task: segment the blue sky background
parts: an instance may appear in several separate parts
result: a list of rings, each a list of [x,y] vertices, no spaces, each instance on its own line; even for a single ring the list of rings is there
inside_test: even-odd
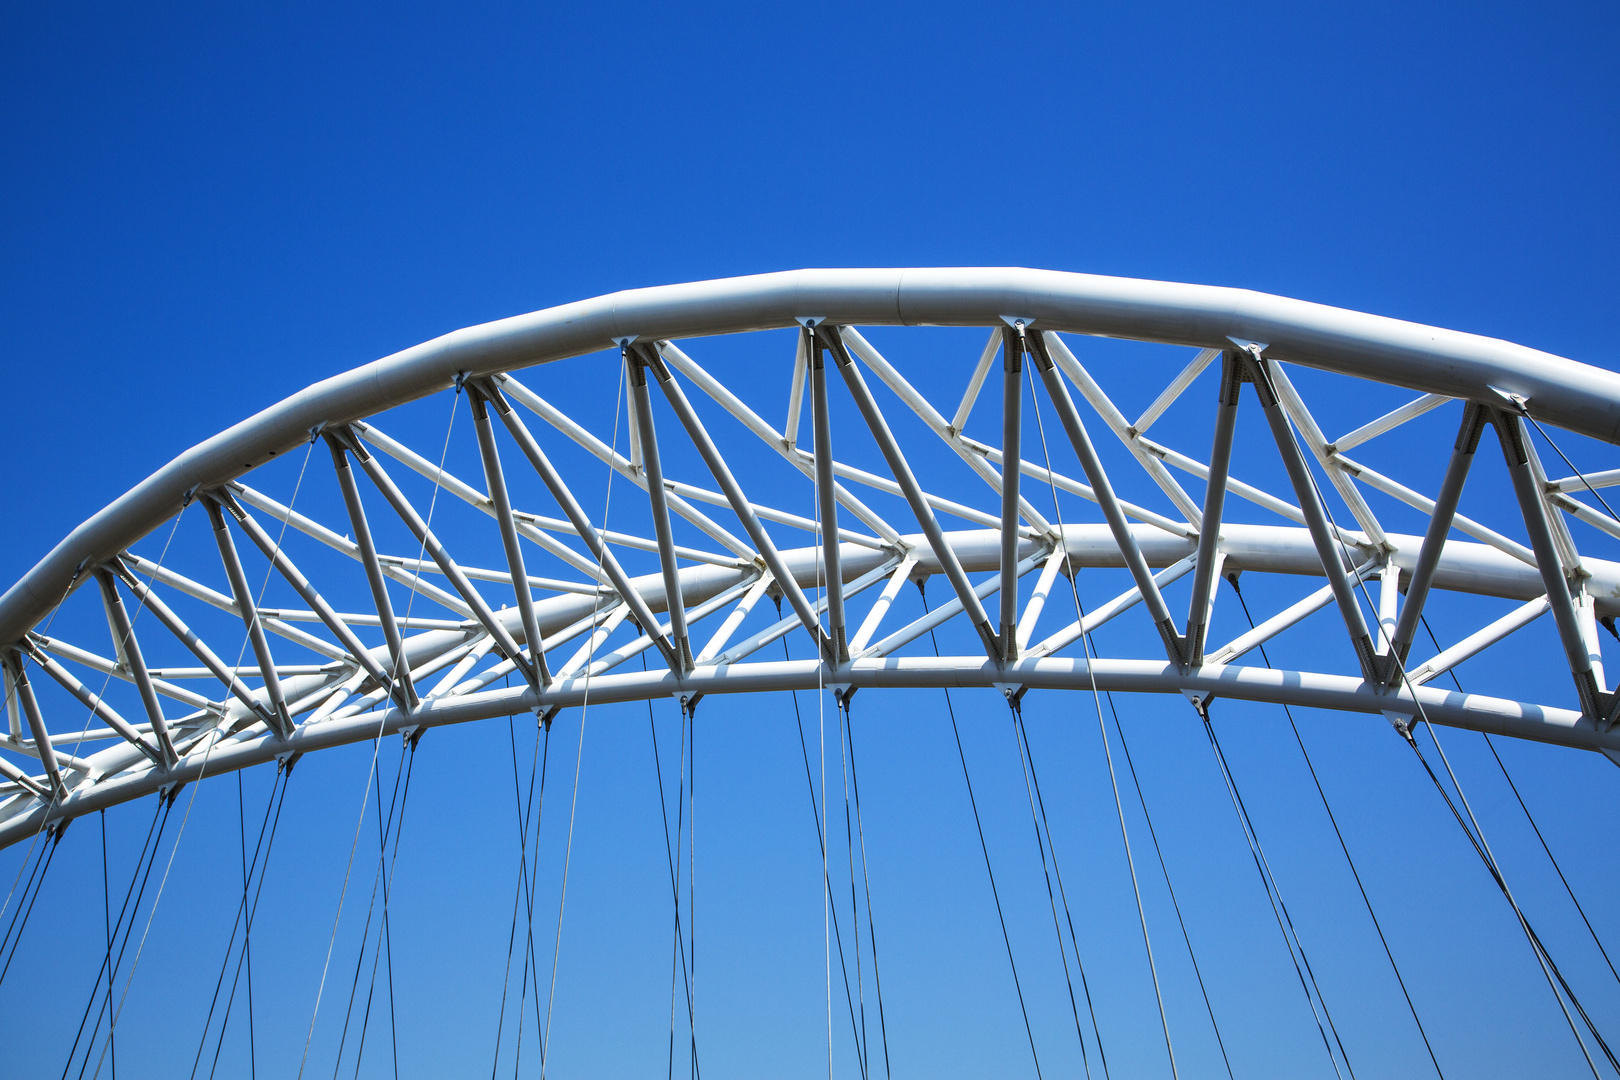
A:
[[[0,581],[13,581],[68,530],[181,450],[307,384],[450,329],[621,288],[807,266],[1018,265],[1241,286],[1506,338],[1613,369],[1617,19],[1605,6],[1361,5],[1136,8],[932,5],[479,7],[59,8],[18,3],[0,10],[1,448],[10,513],[0,528]],[[1579,1075],[1584,1067],[1509,912],[1404,746],[1379,719],[1300,712],[1301,727],[1447,1075]],[[790,700],[706,701],[698,716],[698,1036],[705,1075],[820,1075],[826,1068],[819,871]],[[1022,1075],[1033,1071],[939,693],[855,701],[863,797],[894,1075]],[[433,731],[419,749],[391,911],[401,1074],[478,1076],[491,1060],[517,862],[506,723]],[[668,1040],[669,902],[646,710],[593,708],[586,732],[549,1073],[662,1076]],[[1182,702],[1119,698],[1122,720],[1237,1074],[1331,1075],[1199,727]],[[1216,713],[1228,753],[1351,1057],[1362,1075],[1433,1075],[1279,710],[1234,703]],[[1168,1076],[1091,702],[1032,696],[1026,709],[1111,1068],[1117,1076]],[[293,775],[255,933],[255,1039],[267,1075],[297,1071],[371,758],[360,746],[307,759]],[[240,885],[235,778],[202,784],[120,1026],[117,1068],[126,1076],[175,1076],[193,1061]],[[57,1075],[101,957],[99,830],[85,820],[68,832],[0,1000],[9,1074]],[[1079,1057],[1004,707],[965,693],[955,700],[1046,1075],[1074,1075]],[[1620,996],[1477,735],[1441,733],[1524,905],[1605,1032],[1620,1033]],[[1599,757],[1535,746],[1499,747],[1590,914],[1620,885],[1609,822],[1620,773]],[[1130,786],[1125,801],[1179,1061],[1187,1076],[1224,1074]],[[363,834],[309,1058],[310,1076],[332,1068],[374,857]],[[555,725],[537,907],[545,983],[580,719]],[[1460,673],[1467,684],[1568,703],[1550,626]],[[1085,356],[1128,413],[1145,406],[1187,354],[1102,342]],[[871,335],[947,402],[967,377],[981,337]],[[1365,455],[1420,488],[1437,480],[1456,414],[1442,409],[1429,427]],[[526,378],[611,429],[600,366],[577,361]],[[1348,430],[1404,398],[1304,374],[1299,384]],[[127,879],[153,807],[137,803],[107,814],[113,888]],[[1495,444],[1486,436],[1467,512],[1509,527]],[[1343,635],[1326,617],[1273,653],[1277,662],[1314,667]],[[396,425],[433,447],[452,404],[444,395],[403,411]],[[1460,600],[1434,615],[1441,640],[1460,636],[1500,609]],[[719,373],[748,371],[745,345],[711,341],[693,354]],[[1207,409],[1171,415],[1180,449],[1207,452]],[[391,1072],[385,1027],[372,1020],[362,1075]],[[221,1054],[221,1075],[247,1072],[240,1011]],[[652,707],[668,771],[679,739],[673,704]],[[1098,636],[1104,650],[1153,647],[1124,619]],[[1257,427],[1248,431],[1257,480],[1284,487]],[[1613,468],[1612,448],[1564,440],[1582,468]],[[243,778],[250,829],[271,789],[262,769]],[[835,1011],[837,1070],[855,1076],[845,1018]],[[263,486],[283,498],[298,463],[279,462]],[[178,551],[206,553],[207,532],[189,520]],[[931,463],[943,488],[976,494],[975,482]],[[391,740],[378,753],[385,797],[400,753]],[[757,396],[777,423],[788,378]],[[525,778],[534,735],[520,721],[514,739]],[[1613,540],[1586,530],[1582,550],[1615,558]],[[477,456],[463,438],[450,464],[475,477]],[[309,505],[338,506],[324,472]],[[7,886],[23,852],[0,851]]]

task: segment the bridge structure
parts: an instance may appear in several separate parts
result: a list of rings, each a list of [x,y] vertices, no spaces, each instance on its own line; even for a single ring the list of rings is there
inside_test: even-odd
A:
[[[1620,442],[1620,374],[1499,340],[1236,289],[1021,269],[802,270],[627,291],[456,331],[303,389],[181,454],[78,527],[0,595],[0,655],[7,725],[0,737],[0,847],[49,837],[77,817],[234,770],[446,725],[619,702],[675,699],[688,715],[705,696],[830,689],[840,702],[892,688],[995,688],[1015,707],[1028,692],[1143,693],[1184,697],[1203,716],[1216,698],[1278,703],[1376,717],[1410,740],[1422,724],[1463,728],[1620,758],[1620,699],[1605,674],[1601,639],[1620,609],[1620,563],[1593,556],[1620,536],[1602,493],[1620,469],[1578,472],[1560,448]],[[1502,677],[1484,694],[1444,678],[1484,650],[1529,639],[1557,661],[1558,679]],[[1424,613],[1460,595],[1484,598],[1502,609],[1454,641],[1430,640]],[[977,357],[918,359],[902,331],[971,327]],[[1261,656],[1309,620],[1320,642],[1309,667],[1274,667]],[[437,402],[461,421],[431,440],[405,435],[390,421]],[[1157,346],[1154,363],[1094,359],[1103,338]],[[1347,416],[1336,387],[1352,384],[1392,406],[1379,415]],[[1424,448],[1405,476],[1369,456],[1392,444]],[[561,370],[600,389],[583,400],[558,396]],[[1235,623],[1234,597],[1287,597]],[[1130,651],[1099,653],[1093,633],[1108,624],[1133,630],[1108,639]],[[907,585],[925,586],[931,606],[905,615]],[[75,604],[104,616],[97,619],[57,619]],[[784,637],[800,643],[800,659],[779,656]]]

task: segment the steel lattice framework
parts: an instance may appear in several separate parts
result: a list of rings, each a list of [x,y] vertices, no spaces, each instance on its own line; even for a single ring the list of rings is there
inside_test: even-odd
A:
[[[804,688],[983,686],[1152,692],[1284,702],[1442,723],[1605,752],[1620,762],[1619,701],[1605,683],[1596,626],[1620,611],[1620,565],[1580,553],[1569,520],[1620,538],[1620,523],[1575,495],[1620,480],[1620,470],[1553,481],[1536,455],[1528,418],[1609,443],[1620,441],[1620,375],[1501,341],[1240,290],[1018,269],[805,270],[624,292],[457,331],[314,385],[187,451],[75,530],[0,598],[0,640],[9,728],[0,743],[0,845],[55,823],[199,777],[394,732],[598,702]],[[1430,680],[1549,612],[1576,686],[1565,707],[1447,691]],[[959,404],[935,405],[859,331],[862,326],[981,326],[989,335]],[[1063,335],[1132,338],[1198,350],[1134,422],[1115,405]],[[1464,403],[1450,461],[1432,498],[1356,461],[1350,451],[1455,399]],[[460,476],[383,431],[380,413],[452,388],[469,401],[482,476]],[[1408,389],[1421,396],[1331,442],[1288,374],[1296,364]],[[625,388],[626,454],[544,396],[547,363],[594,354]],[[1226,643],[1206,633],[1224,574],[1315,575],[1326,584]],[[605,466],[646,494],[652,537],[601,528],[575,493],[589,490],[561,464],[560,447]],[[1421,662],[1411,649],[1431,589],[1515,600],[1508,614]],[[1457,505],[1482,436],[1501,445],[1524,541],[1458,514]],[[498,540],[505,566],[480,570],[451,549],[464,546],[394,479],[412,471],[435,481],[434,499],[467,504]],[[307,480],[340,490],[343,519],[322,522],[254,487],[254,470],[314,443]],[[1330,606],[1348,632],[1315,670],[1273,670],[1252,663],[1255,647]],[[769,330],[796,332],[798,347],[722,382],[676,342]],[[927,491],[912,468],[938,445],[897,434],[895,398],[977,477],[992,498],[975,506]],[[1215,432],[1207,457],[1172,447],[1149,429],[1206,370]],[[1239,479],[1233,438],[1240,410],[1262,414],[1290,486],[1274,494]],[[206,517],[218,558],[179,567],[131,550],[193,506]],[[1132,586],[1117,596],[1088,598],[1084,618],[1041,617],[1062,577],[1089,566],[1128,569]],[[1146,617],[1157,633],[1147,655],[1088,657],[1084,636],[1107,621]],[[51,613],[80,590],[104,607],[112,645],[51,635]],[[764,445],[804,481],[798,493],[745,491],[737,463]],[[918,619],[890,617],[903,584],[943,576],[951,598]],[[1425,536],[1385,531],[1363,491],[1395,498],[1430,518]],[[964,434],[981,391],[1000,372],[1001,445]],[[970,625],[979,652],[938,658],[918,645],[948,620]],[[789,379],[787,422],[779,431],[742,398]],[[815,643],[815,659],[764,660],[761,649],[802,628]],[[1096,504],[1088,520],[1063,521],[1039,507],[1048,490]],[[1094,440],[1119,441],[1141,473],[1110,477]],[[838,444],[859,439],[880,452],[887,476],[851,465]],[[381,553],[373,525],[397,517],[413,553]],[[1024,438],[1033,402],[1048,416],[1051,463]],[[550,504],[514,505],[517,469],[537,475]],[[300,567],[320,547],[349,570],[342,584]],[[270,572],[302,606],[260,606]],[[675,479],[665,468],[694,451],[707,474]],[[561,561],[573,577],[533,577],[525,559]],[[657,572],[632,577],[620,556],[657,557]],[[232,620],[233,637],[205,630],[192,610]],[[1173,611],[1165,590],[1185,576],[1191,597]],[[1239,523],[1234,506],[1259,507],[1273,524]],[[861,422],[833,431],[832,414],[852,403]],[[874,491],[907,511],[904,519],[868,506]],[[1136,488],[1170,504],[1167,513],[1128,500]],[[338,596],[368,598],[360,613],[337,610]],[[1203,485],[1195,499],[1177,474]],[[974,527],[945,530],[945,515]]]

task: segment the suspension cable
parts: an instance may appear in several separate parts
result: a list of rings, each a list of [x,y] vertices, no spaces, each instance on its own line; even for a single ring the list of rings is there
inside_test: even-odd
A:
[[[588,649],[584,669],[584,686],[581,707],[581,721],[564,861],[547,1004],[546,1022],[542,1034],[540,1073],[543,1080],[551,1046],[550,1030],[555,1000],[555,985],[560,953],[561,935],[572,849],[590,693],[596,638],[594,632],[587,640]],[[628,364],[621,363],[614,409],[614,427],[610,450],[615,453]],[[604,539],[607,531],[614,469],[610,467],[607,472],[601,530]],[[600,548],[597,577],[601,577],[606,549],[605,538]],[[650,635],[658,633],[655,626],[642,629]],[[695,1064],[695,1031],[693,1037]]]
[[[856,824],[861,853],[861,865],[867,915],[867,929],[871,945],[874,980],[877,998],[880,1027],[880,1038],[883,1050],[886,1077],[891,1076],[890,1059],[886,1030],[886,1023],[871,898],[870,878],[861,810],[852,723],[849,710],[849,695],[843,700],[849,745],[851,785],[854,795]]]
[[[102,970],[98,971],[62,1075],[64,1080],[71,1068],[91,1010],[99,998],[103,1001],[102,1014],[98,1014],[97,1029],[111,996],[115,968],[110,945]],[[113,924],[111,936],[115,943],[124,927],[124,917],[128,910],[149,851],[152,850],[153,837],[158,834],[158,828],[166,800],[160,796],[142,846],[117,918]],[[104,972],[108,974],[106,997],[102,999],[101,976]],[[92,1031],[91,1042],[95,1041],[96,1033]]]
[[[674,910],[674,941],[672,947],[671,1002],[668,1053],[668,1073],[672,1080],[674,1043],[676,974],[678,969],[685,987],[689,1024],[693,1020],[689,970],[686,964],[680,910],[676,858],[670,838],[666,796],[662,778],[662,760],[658,745],[652,701],[649,697],[647,704],[649,725],[660,804],[663,837],[666,844],[666,862],[671,884]],[[683,715],[681,746],[681,774],[684,778],[685,743]],[[642,651],[641,658],[643,669],[647,670],[646,652]]]
[[[801,712],[796,689],[790,692],[793,702],[813,819],[817,832],[818,845],[825,861],[825,841],[821,831],[821,822],[817,805],[817,791],[809,759]],[[854,996],[849,983],[847,964],[841,934],[841,929],[836,910],[831,915],[831,925],[840,962],[845,993],[851,1024],[852,1038],[858,1047],[860,1043],[858,1025],[855,1014]],[[782,638],[785,659],[791,661],[791,656],[785,634]],[[824,883],[824,889],[830,892],[830,883]],[[780,616],[780,600],[777,599],[778,611]]]
[[[1106,1055],[1084,966],[1079,950],[1077,937],[1061,871],[1061,867],[1045,806],[1033,753],[1030,746],[1020,707],[1018,713],[1019,723],[1028,757],[1030,776],[1034,789],[1035,801],[1040,813],[1041,825],[1046,835],[1047,848],[1051,852],[1053,874],[1056,879],[1061,903],[1082,986],[1105,1080],[1109,1077]],[[1084,1061],[1084,1045],[1082,1039],[1082,1049]]]
[[[110,973],[112,941],[112,930],[110,910],[110,885],[106,831],[105,808],[99,812],[103,868],[104,902],[104,925],[106,941],[106,950],[103,965]],[[110,1060],[112,1080],[116,1080],[116,1053],[114,1047],[110,1052]],[[111,994],[112,982],[110,976],[107,985],[107,992]]]
[[[8,941],[11,949],[0,972],[0,983],[2,985],[20,943],[20,939],[54,857],[54,848],[58,845],[71,819],[50,825],[50,813],[66,793],[54,786],[30,842],[29,853],[34,850],[42,833],[52,837],[48,850],[42,849],[35,863],[38,880],[30,873],[30,884],[33,890],[19,924],[16,911],[4,935],[0,939],[0,954],[4,954]],[[60,599],[52,609],[44,628],[46,635],[86,567],[81,563],[71,576]],[[189,500],[176,515],[156,564],[161,568],[171,545]],[[94,709],[89,709],[77,741],[73,745],[73,752],[77,753],[95,716]],[[0,914],[4,913],[17,889],[15,879],[4,903],[0,905]],[[103,697],[112,677],[110,670],[104,677],[100,693]],[[144,608],[144,596],[131,616],[131,625]],[[18,653],[17,660],[20,671],[27,661],[27,653]],[[27,866],[28,858],[26,853],[17,876],[20,880],[23,868]],[[21,693],[14,680],[12,688],[12,695]],[[8,699],[8,707],[14,706],[14,702]],[[29,897],[27,887],[23,896]],[[19,900],[19,913],[23,903]],[[16,936],[11,935],[15,926]]]
[[[1162,992],[1153,955],[1141,892],[1130,844],[1109,741],[1103,717],[1094,664],[1095,652],[1090,636],[1082,633],[1083,649],[1118,818],[1147,958],[1173,1080],[1179,1078]],[[1045,463],[1047,478],[1059,531],[1058,542],[1064,545],[1066,567],[1069,563],[1064,526],[1039,399],[1034,383],[1033,366],[1025,365]],[[1073,571],[1068,576],[1078,624],[1084,629],[1084,611]]]
[[[1328,1008],[1266,857],[1213,725],[1206,705],[1199,704],[1197,708],[1218,766],[1232,802],[1275,917],[1316,1022],[1335,1074],[1341,1075],[1332,1044],[1337,1043],[1346,1068],[1354,1080],[1354,1073]]]
[[[212,1021],[223,986],[223,978],[236,951],[236,938],[249,904],[248,878],[252,872],[246,859],[245,828],[239,821],[239,831],[242,839],[244,882],[242,894],[221,963],[215,986],[190,1075],[195,1077],[211,1029]],[[254,851],[254,864],[256,865],[281,783],[281,772],[278,767],[264,811]],[[224,1027],[223,1022],[219,1038],[223,1041]],[[241,794],[239,790],[239,809],[241,806]]]
[[[1594,1077],[1598,1076],[1597,1068],[1559,990],[1560,985],[1616,1071],[1620,1071],[1620,1065],[1550,956],[1511,892],[1479,825],[1437,738],[1401,657],[1392,650],[1392,663],[1413,701],[1418,717],[1427,729],[1473,826],[1469,827],[1425,758],[1412,733],[1411,725],[1396,726],[1422,764],[1514,912],[1560,1008]],[[1347,546],[1312,471],[1308,467],[1304,470],[1339,542],[1341,553],[1348,561]],[[1358,578],[1357,583],[1364,601],[1373,611],[1377,611],[1364,582]],[[1285,426],[1296,453],[1300,452],[1291,427]],[[1389,646],[1387,630],[1379,620],[1380,632]],[[1256,364],[1261,362],[1256,352]]]
[[[534,875],[527,874],[529,824],[534,805],[537,769],[541,809],[543,815],[543,795],[549,757],[549,727],[545,727],[543,736],[537,731],[535,747],[531,759],[531,772],[527,801],[524,797],[518,774],[514,722],[509,715],[509,743],[512,750],[515,808],[519,828],[520,850],[519,871],[509,932],[508,949],[504,971],[491,1076],[493,1080],[499,1069],[500,1049],[504,1032],[504,1013],[510,986],[510,974],[516,939],[516,927],[519,907],[527,901],[529,928],[526,932],[525,970],[520,978],[520,986],[526,991],[532,974],[538,999],[537,975],[538,963],[533,964],[532,921]],[[520,1008],[518,1024],[521,1034],[522,1012]]]
[[[1620,982],[1620,976],[1580,902],[1523,798],[1515,782],[1509,773],[1489,733],[1481,732],[1484,740],[1530,825],[1594,942],[1616,980]],[[1419,616],[1424,628],[1433,643],[1437,653],[1441,651],[1438,641],[1425,616]],[[1447,673],[1460,693],[1464,693],[1454,668]]]
[[[1187,950],[1225,1067],[1231,1080],[1233,1071],[1213,1009],[1212,1004],[1168,870],[1157,836],[1122,725],[1113,694],[1105,694],[1122,748],[1148,831]]]
[[[259,865],[257,882],[254,887],[252,903],[247,907],[245,923],[249,928],[254,920],[263,888],[270,855],[278,830],[280,818],[288,786],[285,780],[290,779],[290,767],[278,763],[278,771],[283,773],[280,793],[276,798],[274,817],[270,821],[269,836],[264,849],[264,861]],[[217,1044],[209,1075],[211,1080],[216,1072],[223,1043],[224,1027],[230,1017],[235,994],[243,965],[239,959],[230,994],[227,998],[225,1019],[222,1023],[220,1040]]]
[[[115,978],[119,970],[131,938],[135,921],[160,850],[163,838],[173,805],[173,795],[159,796],[159,813],[155,814],[156,830],[151,846],[150,853],[146,858],[144,872],[138,862],[130,887],[135,888],[135,877],[139,878],[140,884],[129,912],[129,921],[124,925],[122,941],[114,958],[112,970]],[[107,1045],[111,1043],[121,1005],[114,1009],[109,995],[102,1001],[102,1007],[91,1030],[85,1058],[81,1063],[78,1075],[82,1078],[89,1063],[89,1056],[99,1035],[101,1021],[107,1018],[109,1031],[107,1044],[103,1044],[102,1056],[106,1053]],[[74,1048],[64,1069],[64,1078],[71,1065],[79,1041],[76,1037]],[[115,921],[115,937],[118,932],[118,925]],[[149,829],[149,837],[153,836]],[[127,997],[127,981],[125,991]]]
[[[373,961],[366,1000],[362,1013],[355,1065],[356,1075],[361,1063],[374,993],[377,968],[383,957],[387,940],[388,890],[387,835],[393,832],[394,813],[398,804],[406,757],[406,747],[402,745],[386,816],[383,812],[379,772],[374,771],[372,778],[377,808],[376,816],[379,844],[378,862],[361,937],[361,946],[357,955],[355,973],[346,1010],[344,1026],[334,1065],[334,1080],[341,1068],[344,1048],[357,992],[358,977],[362,969],[378,892],[382,893],[383,907],[377,943],[372,951]]]
[[[1424,1045],[1438,1076],[1443,1080],[1444,1075],[1394,956],[1333,812],[1289,705],[1284,703],[1283,708],[1303,757],[1368,913]],[[1243,597],[1236,575],[1227,577],[1252,630],[1256,625]],[[1263,643],[1258,647],[1267,669],[1273,668]]]
[[[847,753],[845,748],[847,729],[847,707],[845,701],[838,701],[835,709],[840,747],[840,760],[845,818],[852,926],[854,930],[856,970],[861,1035],[859,1053],[862,1075],[870,1077],[869,1045],[864,1000],[864,985],[861,956],[861,940],[854,863],[854,841],[851,815]]]
[[[1084,1072],[1088,1079],[1091,1075],[1086,1045],[1078,1012],[1078,1005],[1068,963],[1067,948],[1064,942],[1058,915],[1056,898],[1052,885],[1052,877],[1046,856],[1046,845],[1043,841],[1030,774],[1029,757],[1031,753],[1027,745],[1027,734],[1023,729],[1021,711],[1015,696],[1009,694],[1007,699],[1014,737],[1026,786],[1026,793],[1050,907],[1075,1028],[1080,1047]]]
[[[1024,998],[1003,910],[1001,904],[982,824],[978,810],[949,688],[945,688],[944,693],[966,786],[996,909],[1037,1076],[1041,1077],[1042,1073],[1031,1024]],[[917,582],[926,614],[929,609],[923,580]],[[934,629],[930,628],[930,637],[937,658],[940,653]]]

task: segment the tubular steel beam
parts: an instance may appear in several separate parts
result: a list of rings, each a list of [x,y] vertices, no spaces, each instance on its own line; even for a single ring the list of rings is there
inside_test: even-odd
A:
[[[998,664],[1003,663],[1004,651],[981,601],[968,580],[954,551],[947,542],[923,491],[897,443],[862,376],[846,352],[835,354],[843,377],[894,476],[966,613],[979,635],[989,657]]]
[[[16,654],[8,654],[4,657],[35,743],[35,747],[53,790],[60,795],[66,792],[56,755],[21,657]]]
[[[263,624],[223,513],[215,500],[204,498],[202,502],[209,516],[236,606],[246,628],[273,711],[278,721],[277,728],[284,737],[292,733],[294,725],[288,710],[280,679],[264,633]]]
[[[847,661],[849,657],[838,528],[836,483],[834,476],[825,362],[826,347],[830,344],[836,352],[844,352],[844,343],[833,334],[824,343],[819,329],[807,327],[802,332],[807,352],[812,395],[812,420],[815,460],[815,474],[823,544],[823,562],[828,604],[828,632],[835,665]]]
[[[1325,509],[1282,407],[1281,401],[1273,388],[1259,346],[1252,346],[1245,350],[1246,362],[1275,441],[1295,491],[1309,531],[1350,636],[1364,677],[1379,684],[1381,663],[1376,654],[1366,622],[1328,523]]]
[[[98,568],[94,573],[102,594],[104,606],[115,636],[116,651],[125,661],[138,690],[160,750],[167,765],[172,765],[179,760],[168,731],[168,725],[132,625],[128,612],[117,589],[115,576],[105,568]]]
[[[1576,686],[1583,713],[1597,720],[1607,720],[1603,688],[1597,685],[1588,651],[1579,627],[1569,585],[1556,549],[1541,493],[1532,473],[1524,429],[1518,417],[1498,409],[1490,409],[1490,417],[1497,432],[1533,550],[1546,587],[1546,593]]]
[[[522,420],[493,384],[485,384],[483,390],[513,438],[593,556],[597,559],[615,589],[628,607],[630,614],[643,629],[656,628],[659,621],[630,581],[616,558]],[[669,667],[678,672],[679,663],[669,641],[660,636],[654,642]]]
[[[1116,496],[1059,371],[1048,354],[1044,338],[1039,334],[1028,337],[1038,367],[1048,390],[1048,395],[1058,413],[1115,539],[1162,639],[1169,658],[1176,664],[1186,663],[1183,640],[1177,632],[1166,604],[1131,530]]]
[[[690,672],[694,664],[686,625],[685,608],[670,522],[668,502],[646,380],[646,367],[640,356],[632,351],[630,341],[626,340],[620,344],[623,360],[627,367],[632,401],[635,407],[635,421],[640,443],[659,552],[667,609],[670,621],[670,635],[677,661],[677,675]],[[655,639],[659,636],[658,621],[642,627],[644,633]]]
[[[1021,408],[1023,383],[1023,358],[1026,348],[1024,323],[1018,320],[1015,325],[1003,328],[1002,339],[1003,365],[1003,467],[1001,476],[1000,623],[999,635],[1005,662],[1011,663],[1018,657],[1018,561],[1020,506],[1019,493],[1021,469]]]
[[[409,501],[397,487],[378,461],[356,441],[349,448],[373,483],[432,558],[494,640],[505,657],[511,660],[526,680],[533,684],[534,676],[531,667],[523,658],[521,650],[505,626],[496,616]]]
[[[783,561],[774,543],[764,529],[747,498],[679,386],[674,380],[655,349],[641,348],[636,351],[642,364],[653,371],[665,395],[769,569],[802,622],[830,664],[839,663],[837,652],[821,627],[819,618]],[[830,534],[836,544],[836,530]]]
[[[1467,403],[1449,464],[1436,498],[1435,507],[1407,588],[1405,604],[1398,617],[1390,642],[1391,661],[1385,682],[1393,682],[1405,664],[1442,551],[1452,526],[1462,491],[1474,457],[1486,418],[1484,409],[1472,403]]]
[[[411,698],[402,685],[391,679],[365,646],[280,547],[228,492],[205,496],[217,499],[237,522],[239,526],[268,559],[277,571],[310,606],[320,620],[333,634],[342,646],[379,686],[386,688],[402,709],[411,710]]]
[[[535,613],[534,603],[502,467],[484,394],[476,385],[468,384],[467,388],[490,497],[494,505],[522,624],[529,650],[533,671],[539,685],[549,684],[551,677],[545,658]]]
[[[0,774],[22,787],[43,801],[50,802],[51,794],[49,789],[39,784],[24,771],[0,757]]]
[[[115,565],[117,572],[126,585],[167,629],[187,647],[219,681],[225,685],[236,698],[272,728],[277,727],[277,718],[226,665],[200,637],[186,625],[172,609],[120,559]]]
[[[1195,665],[1203,661],[1211,601],[1217,581],[1217,549],[1222,522],[1243,370],[1239,358],[1229,351],[1223,354],[1216,420],[1209,466],[1210,471],[1202,517],[1186,635],[1188,660]]]
[[[61,664],[30,641],[24,641],[24,647],[30,656],[49,676],[161,769],[169,766],[161,750],[143,738],[127,720],[64,668]],[[31,709],[30,724],[38,711],[38,706],[30,688],[23,696],[25,709]],[[35,731],[36,741],[44,761],[43,743],[39,743],[45,728],[42,719]],[[23,671],[20,662],[14,670]]]
[[[391,673],[405,689],[413,704],[418,698],[404,655],[403,641],[386,585],[386,581],[345,445],[341,439],[329,433],[326,438],[333,457],[335,470],[350,521],[355,533],[355,540],[389,652]]]

